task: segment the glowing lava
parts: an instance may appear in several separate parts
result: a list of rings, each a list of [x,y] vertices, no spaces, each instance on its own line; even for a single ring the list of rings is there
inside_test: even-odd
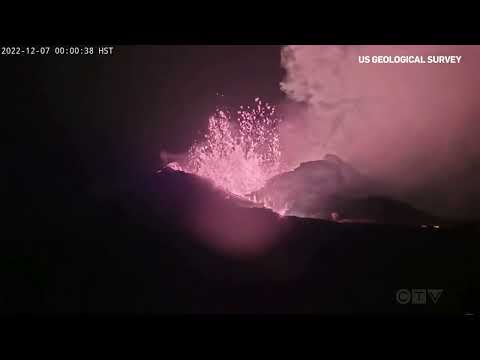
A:
[[[266,181],[280,172],[280,161],[281,153],[280,149],[279,128],[281,119],[275,116],[275,108],[267,103],[263,104],[260,99],[256,98],[254,107],[241,108],[234,116],[230,112],[223,110],[218,110],[209,120],[208,130],[204,137],[203,141],[196,143],[189,149],[187,159],[183,170],[211,180],[216,186],[228,192],[242,196],[258,189],[265,185]]]

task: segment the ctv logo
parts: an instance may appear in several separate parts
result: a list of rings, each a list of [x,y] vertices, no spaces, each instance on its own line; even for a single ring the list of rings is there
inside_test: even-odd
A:
[[[428,302],[432,302],[436,304],[443,292],[443,289],[399,289],[396,294],[396,299],[397,303],[402,304],[427,304],[427,293],[429,300]]]

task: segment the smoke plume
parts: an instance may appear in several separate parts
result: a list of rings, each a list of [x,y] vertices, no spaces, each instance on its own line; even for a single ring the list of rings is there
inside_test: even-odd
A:
[[[281,56],[282,65],[286,71],[286,77],[280,85],[291,101],[284,105],[285,121],[282,130],[282,147],[286,162],[292,164],[319,159],[326,153],[335,153],[364,173],[384,181],[393,193],[421,208],[439,215],[474,218],[480,214],[480,145],[480,102],[478,98],[480,91],[480,46],[288,46],[283,48]],[[363,64],[358,62],[358,56],[384,55],[451,55],[462,56],[461,64]]]

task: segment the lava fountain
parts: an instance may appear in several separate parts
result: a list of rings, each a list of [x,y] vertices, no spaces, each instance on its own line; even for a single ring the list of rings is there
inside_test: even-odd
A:
[[[209,118],[208,130],[201,141],[194,143],[189,150],[184,164],[173,163],[169,166],[175,169],[179,169],[211,180],[215,186],[225,191],[242,197],[264,186],[267,180],[281,172],[280,160],[281,156],[279,132],[281,118],[276,116],[275,107],[256,98],[254,106],[241,107],[235,112],[217,109],[214,115]]]

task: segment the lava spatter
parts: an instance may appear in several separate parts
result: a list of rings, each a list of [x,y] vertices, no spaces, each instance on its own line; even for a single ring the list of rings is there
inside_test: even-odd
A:
[[[281,155],[279,133],[280,118],[275,115],[275,108],[256,97],[254,106],[241,107],[235,114],[225,110],[218,110],[209,120],[208,129],[202,141],[196,143],[189,149],[186,164],[183,170],[209,179],[218,187],[231,193],[242,196],[260,188],[265,185],[266,181],[280,172],[280,161]]]

